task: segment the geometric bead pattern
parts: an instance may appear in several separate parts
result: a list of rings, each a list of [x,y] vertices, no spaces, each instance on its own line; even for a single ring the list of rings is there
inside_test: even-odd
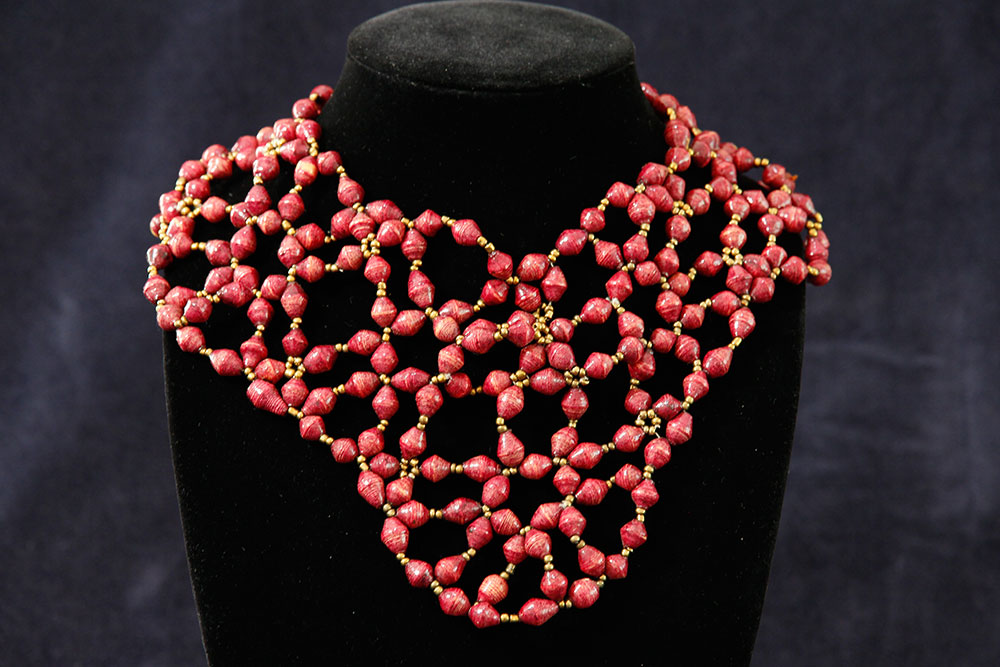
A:
[[[473,219],[456,219],[427,210],[410,219],[391,200],[366,201],[363,185],[350,178],[338,152],[319,150],[320,127],[315,118],[334,91],[321,85],[293,105],[292,114],[226,148],[215,144],[181,166],[175,188],[162,195],[149,227],[158,241],[147,250],[148,278],[143,289],[163,330],[174,331],[181,350],[205,356],[219,375],[245,377],[247,397],[256,408],[296,419],[301,437],[327,446],[336,461],[358,467],[357,493],[383,515],[379,539],[398,560],[410,585],[432,590],[444,614],[468,617],[478,628],[513,622],[541,625],[561,610],[595,605],[606,582],[627,576],[629,559],[647,540],[645,516],[658,502],[655,472],[670,461],[672,449],[693,437],[690,410],[731,367],[736,349],[755,329],[754,305],[771,300],[778,282],[825,284],[830,279],[829,242],[810,197],[795,191],[795,178],[785,168],[698,128],[691,109],[644,83],[644,95],[664,121],[665,162],[644,164],[633,184],[616,182],[544,251],[514,258],[488,240]],[[315,286],[345,272],[360,272],[371,285],[371,325],[338,342],[311,344],[303,330]],[[496,401],[496,446],[492,454],[452,462],[434,453],[434,418],[445,403],[479,395]],[[422,265],[430,243],[481,249],[487,276],[476,298],[440,300]],[[607,442],[587,440],[588,387],[606,380],[619,367],[629,376],[620,398],[630,417]],[[518,417],[537,394],[556,398],[564,418],[545,453],[528,451],[518,434]],[[626,494],[633,508],[620,525],[619,543],[604,551],[586,540],[588,512],[612,494]],[[560,306],[570,280],[559,259],[587,255],[605,276],[604,290],[570,313]],[[466,549],[422,559],[409,555],[410,536],[430,522],[444,522],[464,531]],[[219,309],[243,310],[253,331],[237,348],[211,348],[204,329]],[[705,250],[686,268],[676,251],[707,212],[719,208],[726,214],[716,250]],[[428,330],[437,344],[437,367],[420,368],[399,357],[394,341]],[[438,508],[421,503],[423,486],[463,477],[478,484],[478,496],[458,496]],[[476,378],[465,371],[467,358],[509,344],[518,351],[517,368],[495,368]],[[341,208],[326,222],[311,218],[301,194],[317,182],[335,188]],[[510,509],[514,477],[548,485],[553,497],[527,514]],[[357,434],[332,434],[341,402],[371,404],[373,425]],[[169,265],[202,254],[210,265],[201,288],[170,285]],[[537,596],[509,602],[509,581],[529,558],[542,564]],[[654,397],[644,387],[668,355],[686,366],[672,392]],[[466,564],[487,548],[501,548],[506,566],[474,583],[462,578]],[[585,350],[573,342],[579,328],[616,326],[618,343],[615,349]],[[276,258],[285,271],[263,276],[253,263],[260,239],[280,236]],[[333,385],[322,381],[344,354],[368,359],[368,367]],[[726,344],[704,350],[698,334],[710,318],[724,320],[731,336]],[[242,175],[254,179],[243,201],[227,201],[214,192],[217,184]],[[601,237],[615,209],[635,228],[623,244]],[[391,441],[385,434],[405,401],[415,406],[417,419]],[[233,226],[230,239],[194,240],[195,225]],[[782,233],[805,233],[804,256],[792,256],[776,241]],[[640,299],[654,299],[658,322],[647,323],[629,307]],[[555,540],[566,540],[576,550],[576,562],[557,562],[552,549]],[[697,301],[688,297],[693,282],[718,282],[714,295]],[[391,293],[389,279],[392,271],[406,271],[406,293]],[[264,333],[287,321],[280,346],[265,344]],[[681,175],[690,169],[709,174],[702,187],[691,187]],[[765,238],[761,252],[743,254],[749,233]],[[606,458],[621,462],[612,476],[591,473]],[[650,231],[659,225],[666,233],[663,247],[649,248]],[[740,189],[737,177],[759,170],[756,188]],[[489,318],[503,303],[513,312],[505,319]],[[290,176],[294,186],[275,193],[277,179]]]

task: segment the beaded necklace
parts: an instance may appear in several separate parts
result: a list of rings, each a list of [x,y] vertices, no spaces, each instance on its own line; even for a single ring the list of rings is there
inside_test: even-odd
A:
[[[292,115],[237,141],[230,150],[215,144],[181,166],[175,188],[162,195],[149,227],[158,242],[147,250],[148,277],[143,290],[163,330],[174,331],[180,349],[205,356],[221,376],[245,376],[249,401],[257,408],[296,419],[301,437],[328,446],[336,462],[357,464],[359,496],[384,514],[380,541],[396,556],[411,586],[432,590],[445,614],[468,617],[478,627],[518,622],[539,626],[562,609],[591,607],[608,581],[626,577],[630,555],[647,540],[645,513],[659,501],[653,475],[692,434],[691,406],[707,394],[711,381],[728,373],[736,349],[756,328],[752,305],[772,300],[777,280],[822,285],[830,279],[829,243],[810,197],[795,191],[795,178],[782,167],[699,128],[689,107],[643,83],[644,95],[664,121],[665,160],[643,166],[634,186],[616,181],[597,204],[581,211],[578,225],[563,230],[548,253],[529,253],[518,261],[492,244],[472,219],[456,219],[427,210],[411,220],[389,200],[365,202],[363,187],[349,176],[337,151],[320,151],[318,114],[334,90],[320,85],[293,105]],[[302,328],[313,285],[334,274],[357,271],[375,287],[370,316],[376,328],[358,330],[345,342],[311,344]],[[496,456],[478,455],[458,464],[429,452],[428,426],[445,401],[481,395],[496,399]],[[421,267],[430,240],[450,235],[457,245],[482,248],[489,276],[476,301],[435,301],[435,286]],[[587,442],[577,428],[590,407],[586,386],[608,378],[621,365],[629,377],[623,405],[634,420],[621,426],[608,443]],[[511,427],[531,392],[557,397],[567,424],[551,434],[549,453],[530,452]],[[588,299],[577,313],[556,313],[569,284],[558,258],[583,254],[589,244],[598,268],[609,273],[604,295]],[[621,549],[609,554],[583,540],[587,511],[615,492],[629,493],[635,511],[619,530]],[[411,533],[434,519],[464,527],[467,550],[426,561],[407,555]],[[729,217],[719,235],[720,252],[705,250],[683,271],[676,248],[690,235],[692,221],[716,205]],[[255,330],[237,349],[209,347],[203,328],[221,308],[242,309]],[[428,330],[439,345],[436,373],[412,366],[402,368],[392,340]],[[437,510],[416,499],[422,483],[439,483],[451,474],[481,483],[481,498],[458,497]],[[368,399],[378,422],[354,436],[330,434],[335,406],[344,399]],[[543,562],[540,594],[501,614],[514,570],[528,558]],[[562,499],[539,504],[530,516],[507,507],[515,477],[551,482]],[[615,350],[595,351],[579,364],[571,342],[577,328],[608,324],[614,314],[620,339]],[[459,584],[466,564],[492,542],[501,543],[507,567],[482,579],[472,598]],[[466,354],[482,355],[505,343],[520,350],[517,370],[494,369],[477,381],[464,372]],[[331,188],[335,179],[340,208],[325,228],[310,219],[301,195],[309,186]],[[651,395],[642,385],[656,374],[658,358],[670,354],[688,367],[676,394]],[[200,289],[171,284],[162,273],[170,264],[200,254],[212,265]],[[276,256],[287,272],[263,276],[251,263],[261,236],[282,235]],[[708,315],[727,319],[731,341],[703,352],[695,335]],[[420,418],[391,447],[385,434],[406,395],[411,396]],[[612,209],[622,209],[636,230],[622,245],[599,237]],[[372,370],[354,371],[342,383],[321,385],[340,355],[367,357]],[[552,536],[561,534],[576,548],[578,575],[572,579],[556,567]],[[639,291],[656,294],[655,309],[664,325],[653,329],[625,305]],[[400,253],[409,264],[405,300],[389,293],[390,258]],[[242,201],[227,202],[212,184],[237,178],[244,171],[254,180]],[[803,257],[791,255],[776,241],[783,232],[807,233]],[[714,297],[684,301],[694,280],[723,282]],[[280,320],[288,323],[279,354],[271,356],[263,333]],[[603,458],[621,454],[626,460],[612,477],[587,476]],[[762,252],[742,254],[748,237],[745,227],[755,226],[766,239]],[[660,214],[668,241],[653,254],[647,238]],[[680,175],[693,167],[706,170],[708,184],[691,189]],[[737,177],[755,168],[763,169],[756,189],[741,189]],[[276,178],[291,171],[294,185],[273,203]],[[511,303],[514,311],[503,322],[485,319],[484,312]],[[222,238],[194,241],[195,226],[204,222]],[[337,260],[328,263],[319,254],[335,250]],[[236,233],[218,234],[227,219]]]

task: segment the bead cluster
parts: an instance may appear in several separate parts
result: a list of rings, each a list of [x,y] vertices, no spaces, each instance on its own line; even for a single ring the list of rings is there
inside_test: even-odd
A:
[[[518,261],[494,246],[471,219],[455,219],[427,210],[411,220],[390,200],[364,202],[363,186],[349,177],[337,152],[320,150],[317,116],[333,90],[321,85],[293,105],[293,115],[236,142],[230,150],[215,144],[181,167],[175,189],[163,194],[149,228],[159,241],[147,251],[149,268],[143,294],[155,305],[159,327],[175,334],[181,350],[204,355],[221,376],[245,376],[248,398],[256,408],[296,418],[302,438],[328,445],[336,461],[358,465],[357,491],[366,502],[384,513],[380,539],[402,565],[410,585],[431,589],[446,615],[467,615],[478,628],[511,621],[539,626],[563,608],[593,606],[607,581],[626,577],[630,555],[647,540],[645,513],[659,501],[653,475],[692,434],[691,405],[706,395],[712,380],[728,373],[735,350],[756,327],[751,305],[771,300],[777,280],[823,284],[829,280],[828,241],[809,196],[795,192],[795,178],[782,167],[697,127],[692,112],[644,83],[645,96],[664,120],[665,161],[643,165],[634,186],[616,181],[596,206],[582,210],[578,225],[564,230],[548,253],[529,253]],[[375,287],[370,316],[376,327],[355,332],[346,342],[310,344],[301,326],[310,298],[307,288],[329,274],[358,271]],[[496,456],[479,455],[457,464],[429,452],[427,428],[445,401],[478,395],[496,399]],[[435,286],[421,268],[429,240],[450,235],[457,245],[482,248],[489,276],[475,301],[435,301]],[[577,427],[590,406],[586,386],[608,377],[618,365],[630,375],[623,405],[634,418],[604,443],[584,441]],[[566,425],[551,433],[549,453],[528,452],[510,425],[524,408],[528,390],[559,398]],[[604,290],[569,317],[557,317],[557,305],[569,286],[559,257],[579,255],[589,248],[598,267],[611,273]],[[609,554],[584,541],[587,508],[600,504],[615,487],[629,494],[635,511],[620,529],[621,549]],[[411,533],[435,518],[464,527],[468,549],[432,562],[407,555]],[[690,234],[692,219],[706,214],[714,202],[729,219],[719,235],[721,252],[705,251],[684,271],[676,249]],[[238,349],[209,347],[201,327],[220,306],[244,310],[255,331]],[[369,400],[378,422],[352,438],[328,433],[329,416],[344,396]],[[440,345],[436,373],[408,365],[400,370],[393,338],[414,336],[427,325]],[[429,508],[414,497],[421,483],[438,483],[451,474],[481,483],[481,498],[458,497],[439,509]],[[550,481],[561,498],[539,505],[530,517],[507,508],[513,477]],[[543,562],[540,594],[501,614],[511,575],[526,558]],[[482,355],[506,341],[520,349],[517,370],[493,369],[479,384],[463,371],[466,354]],[[614,350],[592,352],[579,364],[571,342],[578,327],[606,324],[615,315],[620,342]],[[497,537],[508,565],[483,579],[472,597],[459,584],[466,564]],[[301,193],[313,184],[334,185],[342,207],[324,227],[308,221]],[[652,396],[641,386],[656,373],[658,356],[672,355],[689,367],[677,395]],[[200,253],[213,265],[200,289],[171,285],[162,273],[172,262]],[[263,277],[250,263],[260,235],[282,235],[276,257],[288,271]],[[372,370],[355,372],[337,386],[317,386],[311,379],[332,369],[339,355],[367,356]],[[731,342],[704,352],[694,334],[711,313],[727,319]],[[389,452],[385,433],[406,394],[412,395],[419,417]],[[637,289],[656,293],[655,309],[666,325],[652,329],[625,305]],[[609,209],[622,209],[637,229],[622,245],[600,238]],[[253,183],[242,202],[228,202],[213,192],[213,183],[241,173],[252,173]],[[576,548],[578,576],[572,579],[556,567],[552,536],[561,533]],[[409,262],[405,305],[387,287],[395,252]],[[724,288],[700,302],[684,303],[693,280],[724,277]],[[612,452],[635,455],[610,478],[588,477],[588,472]],[[270,355],[263,334],[283,312],[289,323],[280,354]],[[227,219],[236,228],[230,239],[192,240],[196,223],[218,226]],[[804,257],[792,256],[776,242],[780,233],[807,233]],[[658,214],[664,215],[668,242],[653,254],[646,239]],[[751,224],[767,238],[762,252],[742,254]],[[709,183],[691,189],[680,175],[693,166],[707,170]],[[294,185],[275,202],[271,199],[276,177],[291,170]],[[503,322],[481,316],[490,307],[513,302],[513,313]],[[740,189],[738,175],[762,167],[758,189]],[[335,263],[322,261],[316,251],[340,247]]]

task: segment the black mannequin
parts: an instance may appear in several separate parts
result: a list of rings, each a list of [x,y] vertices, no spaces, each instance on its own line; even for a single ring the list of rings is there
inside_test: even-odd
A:
[[[586,664],[747,664],[753,649],[777,527],[795,419],[802,345],[804,290],[781,284],[774,302],[757,309],[758,328],[738,351],[732,369],[693,410],[695,436],[657,476],[661,502],[648,513],[649,541],[631,557],[629,578],[608,584],[594,608],[560,613],[541,629],[517,626],[478,631],[467,620],[444,617],[430,593],[409,588],[398,564],[377,539],[383,517],[356,496],[356,468],[335,464],[325,447],[301,441],[292,422],[254,410],[237,380],[217,377],[205,361],[183,353],[168,339],[165,356],[172,442],[186,541],[206,649],[211,664],[406,664],[423,662],[485,664],[586,658]],[[411,217],[428,207],[451,216],[474,218],[491,241],[514,256],[551,249],[553,239],[616,180],[633,181],[643,163],[663,160],[662,125],[639,90],[631,41],[612,26],[575,12],[536,5],[470,2],[411,6],[371,20],[354,30],[336,93],[320,118],[324,131],[320,147],[340,151],[351,176],[367,187],[366,200],[390,198]],[[484,276],[482,251],[459,252],[445,240],[427,252],[427,272],[443,294],[467,299]],[[324,328],[309,335],[339,341],[343,332],[369,326],[370,288],[359,278],[309,312]],[[598,434],[623,422],[621,404],[602,403],[599,392],[587,417]],[[450,447],[465,446],[459,434],[489,435],[473,422],[490,411],[486,405],[454,417]],[[322,226],[336,206],[329,190],[306,202]],[[569,281],[595,297],[607,275],[588,283],[581,260]],[[524,418],[518,432],[551,433],[552,414]],[[715,246],[719,225],[685,242],[698,250]],[[608,537],[622,524],[622,506],[608,507]],[[517,593],[511,592],[512,603],[537,594],[537,575]],[[345,432],[372,425],[366,416],[345,416]],[[400,357],[427,355],[416,340],[399,346]],[[660,325],[650,306],[636,311],[652,326]],[[665,371],[665,388],[679,383],[680,374]]]

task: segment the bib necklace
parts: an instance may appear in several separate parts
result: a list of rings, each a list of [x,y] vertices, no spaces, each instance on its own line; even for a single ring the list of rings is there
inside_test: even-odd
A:
[[[181,166],[175,188],[163,194],[149,228],[158,241],[147,250],[148,277],[143,290],[163,331],[174,331],[181,350],[203,355],[220,376],[244,376],[247,396],[255,408],[296,419],[301,437],[328,446],[335,461],[358,466],[357,490],[363,500],[383,513],[380,540],[399,562],[410,585],[431,590],[447,615],[466,616],[479,628],[505,623],[543,624],[562,609],[592,607],[608,581],[626,577],[631,554],[647,540],[645,513],[659,501],[654,475],[692,435],[691,409],[730,368],[735,351],[755,329],[754,305],[771,301],[777,282],[825,284],[830,278],[829,242],[810,197],[795,191],[795,177],[780,166],[698,128],[692,110],[644,83],[643,93],[664,122],[665,159],[642,166],[634,185],[617,182],[556,239],[553,249],[516,259],[490,243],[473,219],[456,219],[428,210],[411,219],[389,200],[365,201],[363,186],[349,176],[339,153],[318,147],[321,128],[316,118],[334,90],[322,85],[292,106],[292,116],[236,141],[230,150],[215,144]],[[360,271],[373,288],[371,327],[356,331],[344,342],[310,342],[304,329],[308,304],[337,274]],[[444,402],[484,395],[495,401],[496,450],[455,463],[435,454],[428,431]],[[449,243],[482,250],[488,275],[476,299],[437,301],[435,285],[422,268],[428,243]],[[612,376],[628,378],[622,401],[631,418],[606,442],[591,442],[578,430],[590,406],[586,387]],[[516,433],[518,419],[532,393],[556,398],[566,423],[549,435],[549,451],[531,451]],[[620,543],[608,553],[584,540],[588,511],[611,494],[628,494],[633,509],[619,530]],[[603,291],[572,312],[558,312],[569,283],[559,258],[587,253],[607,276]],[[421,558],[408,554],[411,532],[439,520],[463,529],[467,550]],[[725,211],[718,250],[705,249],[684,269],[677,249],[713,206]],[[211,348],[205,335],[214,312],[243,311],[253,331],[237,348]],[[461,496],[436,509],[419,501],[422,485],[438,484],[450,476],[470,479],[482,487],[479,499]],[[559,497],[528,512],[511,510],[511,479],[516,477],[552,485]],[[438,347],[436,370],[402,364],[392,341],[422,333]],[[509,344],[519,351],[517,369],[493,369],[480,378],[469,377],[464,359]],[[501,545],[506,567],[483,578],[475,589],[459,585],[467,563],[489,546]],[[508,602],[509,580],[528,558],[543,564],[538,596]],[[577,328],[616,324],[618,347],[584,354],[572,344]],[[211,266],[200,288],[171,284],[165,276],[171,264],[202,255]],[[301,196],[309,188],[334,189],[341,207],[328,221],[314,220]],[[643,387],[669,355],[686,367],[673,391],[656,397]],[[343,401],[356,410],[370,403],[374,425],[356,434],[337,433],[336,410]],[[285,271],[264,276],[251,262],[267,237],[280,238],[275,255]],[[728,324],[729,343],[704,350],[697,336],[708,317]],[[413,403],[419,418],[396,439],[385,435],[403,400]],[[357,355],[371,366],[335,383],[327,379],[343,355]],[[243,200],[225,201],[215,183],[231,183],[242,174],[253,178]],[[615,211],[635,233],[621,244],[600,237]],[[653,296],[659,321],[652,327],[627,306]],[[803,256],[792,255],[777,242],[782,233],[806,233]],[[405,295],[392,294],[388,282],[394,264],[408,266]],[[556,562],[552,545],[563,538],[575,549],[576,563]],[[611,477],[593,476],[597,463],[617,456],[623,463]],[[718,282],[701,301],[688,296],[693,282]],[[760,253],[743,252],[754,227],[766,239]],[[277,325],[288,328],[278,345],[265,343],[265,334]],[[756,188],[741,189],[739,176],[759,168]],[[666,232],[663,247],[650,249],[649,234],[658,227]],[[680,175],[689,171],[708,181],[695,188]],[[486,317],[506,304],[509,316],[494,321]],[[196,227],[214,239],[194,241]],[[281,179],[295,184],[279,193]]]

